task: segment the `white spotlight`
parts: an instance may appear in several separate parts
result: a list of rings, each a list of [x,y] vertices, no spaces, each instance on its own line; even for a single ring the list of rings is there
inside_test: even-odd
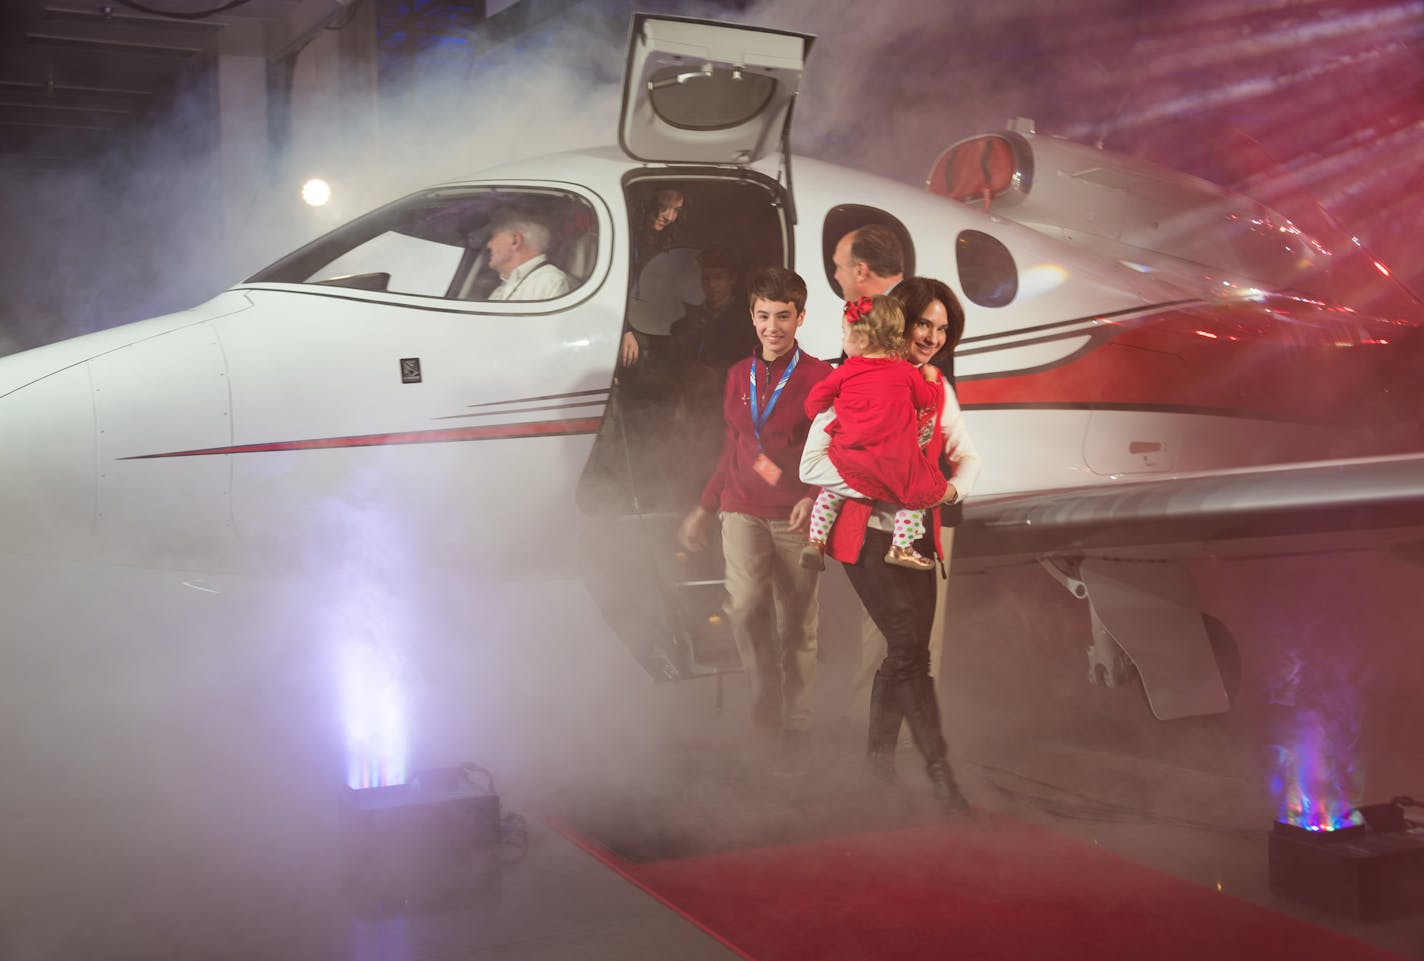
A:
[[[331,187],[325,180],[318,178],[311,178],[302,185],[301,194],[303,201],[312,207],[319,207],[324,205],[331,199]]]

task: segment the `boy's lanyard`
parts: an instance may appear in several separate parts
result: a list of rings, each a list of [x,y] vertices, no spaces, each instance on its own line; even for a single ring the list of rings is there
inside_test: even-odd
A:
[[[750,413],[754,433],[760,450],[760,437],[761,429],[769,419],[798,362],[801,353],[799,347],[797,347],[780,380],[768,400],[764,410],[759,411],[757,391],[757,361],[755,357],[749,370],[750,392]]]

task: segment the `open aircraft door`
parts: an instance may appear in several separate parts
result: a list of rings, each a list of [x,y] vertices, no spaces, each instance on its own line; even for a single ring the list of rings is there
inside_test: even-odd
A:
[[[625,78],[619,136],[622,149],[633,159],[648,162],[746,165],[757,161],[778,147],[785,151],[796,93],[813,38],[808,35],[694,20],[637,14],[634,19]]]

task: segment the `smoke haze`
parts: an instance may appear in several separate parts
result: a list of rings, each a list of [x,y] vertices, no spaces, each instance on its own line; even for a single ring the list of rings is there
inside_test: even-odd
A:
[[[755,839],[767,813],[742,809],[746,682],[728,679],[724,715],[715,711],[712,680],[655,686],[601,625],[577,619],[593,609],[572,575],[523,584],[431,564],[364,492],[327,505],[345,543],[340,554],[314,549],[300,574],[278,584],[221,574],[191,584],[171,572],[123,571],[112,584],[63,565],[16,563],[0,572],[28,603],[6,612],[3,663],[7,835],[0,835],[0,954],[10,957],[198,957],[221,931],[233,956],[334,957],[310,924],[330,910],[333,793],[352,776],[343,672],[352,657],[401,692],[407,770],[473,760],[497,773],[500,792],[516,803],[564,804],[573,786],[657,797],[670,820],[691,809],[713,835]],[[1076,5],[762,0],[735,17],[817,35],[796,113],[796,151],[917,184],[949,143],[1026,115],[1038,128],[1250,189],[1286,211],[1319,202],[1416,283],[1423,277],[1412,242],[1424,211],[1424,57],[1420,57],[1424,3],[1151,3],[1105,0]],[[194,96],[170,104],[151,129],[97,161],[93,171],[14,177],[0,189],[1,353],[196,304],[322,232],[407,192],[519,158],[614,141],[629,14],[634,8],[727,19],[722,4],[587,2],[476,59],[422,61],[383,81],[374,128],[352,132],[340,110],[298,110],[289,149],[250,183],[222,185],[251,199],[241,222],[225,224],[214,178],[211,77],[193,76]],[[1181,770],[1124,776],[1099,755],[1111,749],[1148,762],[1169,755],[1200,776],[1239,778],[1243,808],[1196,813],[1263,828],[1272,811],[1261,760],[1273,726],[1263,691],[1249,692],[1242,715],[1149,729],[1136,689],[1111,692],[1105,706],[1082,681],[1087,612],[1035,569],[955,582],[946,710],[951,743],[979,803],[998,799],[985,784],[1017,760],[1052,757],[1059,769],[1092,771],[1091,790],[1185,818],[1196,795],[1167,796]],[[830,751],[855,758],[863,731],[846,713],[859,611],[838,571],[823,582],[825,668],[818,693]],[[1323,632],[1333,595],[1326,571],[1208,564],[1203,580],[1243,639],[1268,637],[1276,625],[1252,611],[1250,585],[1277,584],[1276,611],[1312,595]],[[1390,597],[1409,596],[1411,570],[1379,558],[1353,584],[1379,611],[1347,606],[1339,631],[1361,616],[1381,635]],[[1418,711],[1399,707],[1372,750],[1392,756],[1377,793],[1422,787],[1399,782],[1419,755],[1402,738]],[[298,183],[319,173],[335,185],[334,205],[315,212],[299,207]],[[1404,669],[1374,681],[1376,696],[1402,705]],[[323,75],[298,65],[297,96]],[[184,895],[186,924],[172,926],[171,904]],[[845,770],[820,786],[852,793]],[[1392,643],[1424,651],[1411,627]]]

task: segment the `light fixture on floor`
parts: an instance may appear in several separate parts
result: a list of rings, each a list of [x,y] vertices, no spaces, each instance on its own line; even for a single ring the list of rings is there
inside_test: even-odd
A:
[[[500,803],[489,772],[471,763],[460,766],[416,771],[405,784],[344,790],[340,823],[343,886],[353,909],[360,915],[385,916],[457,896],[478,885],[489,862],[480,853],[501,839]]]
[[[1418,803],[1405,796],[1388,803],[1358,807],[1359,816],[1340,828],[1304,827],[1281,821],[1275,822],[1268,841],[1269,885],[1272,893],[1362,921],[1386,921],[1424,912],[1424,827],[1406,819],[1404,809]]]

